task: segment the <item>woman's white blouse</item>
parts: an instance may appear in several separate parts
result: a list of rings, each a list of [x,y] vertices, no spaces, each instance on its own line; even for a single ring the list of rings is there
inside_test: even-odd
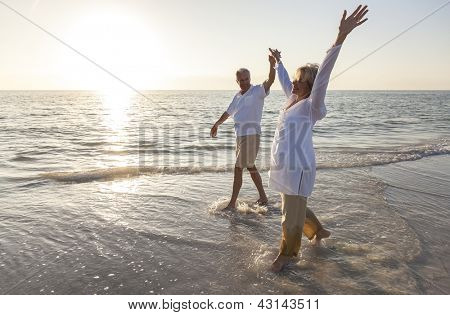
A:
[[[326,107],[324,102],[327,88],[331,73],[340,51],[341,45],[330,48],[318,71],[312,90],[310,97],[296,103],[286,110],[281,108],[271,150],[271,162],[269,174],[269,187],[276,191],[291,195],[299,195],[307,197],[311,195],[314,186],[316,171],[315,155],[312,138],[314,125],[319,120],[325,117],[326,113]],[[277,66],[278,77],[284,92],[288,98],[285,107],[297,96],[292,94],[292,83],[287,72],[282,63],[278,63]]]

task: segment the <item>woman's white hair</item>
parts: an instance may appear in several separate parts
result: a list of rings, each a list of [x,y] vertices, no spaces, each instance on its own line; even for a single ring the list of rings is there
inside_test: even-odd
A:
[[[313,63],[309,63],[305,65],[300,67],[296,70],[294,77],[294,80],[305,82],[309,85],[310,90],[312,90],[313,85],[318,72],[319,66],[319,64]]]

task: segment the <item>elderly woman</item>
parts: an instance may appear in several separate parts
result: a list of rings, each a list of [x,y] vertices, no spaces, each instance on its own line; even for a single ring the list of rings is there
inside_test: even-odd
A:
[[[314,214],[307,206],[307,199],[311,194],[314,186],[316,167],[312,137],[314,124],[326,116],[326,107],[324,101],[330,76],[342,45],[349,33],[358,26],[364,23],[368,19],[363,19],[368,11],[367,6],[359,6],[348,18],[345,10],[342,17],[336,42],[328,52],[321,66],[313,64],[308,64],[297,69],[292,83],[290,80],[288,74],[281,61],[281,55],[279,51],[270,49],[277,62],[277,70],[280,83],[287,98],[285,106],[280,112],[279,119],[272,146],[269,178],[269,185],[272,189],[281,193],[282,203],[282,236],[279,255],[272,265],[272,271],[277,272],[282,270],[292,257],[297,256],[300,251],[302,232],[311,240],[315,238],[319,240],[329,236],[330,232],[324,229]]]

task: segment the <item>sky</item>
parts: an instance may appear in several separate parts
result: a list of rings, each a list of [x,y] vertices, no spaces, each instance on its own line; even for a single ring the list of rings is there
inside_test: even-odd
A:
[[[236,68],[244,67],[251,70],[253,84],[263,83],[269,73],[268,46],[282,51],[283,62],[291,75],[296,68],[308,62],[321,62],[327,50],[334,42],[343,10],[353,11],[360,2],[356,1],[319,0],[315,1],[285,0],[268,1],[262,0],[163,0],[92,1],[82,0],[0,0],[0,90],[94,90],[122,88],[122,84],[2,4],[7,4],[46,30],[135,88],[141,90],[233,90],[238,88],[234,75]],[[450,90],[450,3],[441,10],[330,82],[330,89],[341,90]],[[369,5],[368,21],[347,38],[334,70],[335,76],[436,9],[449,0],[405,1],[366,0],[364,4]],[[276,81],[274,89],[281,88]]]

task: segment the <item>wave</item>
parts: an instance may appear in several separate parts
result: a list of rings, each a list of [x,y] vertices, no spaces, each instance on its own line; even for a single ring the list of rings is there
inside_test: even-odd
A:
[[[139,151],[135,150],[103,150],[103,153],[110,155],[124,155],[139,154]]]
[[[86,171],[62,172],[49,172],[40,174],[40,177],[63,182],[75,182],[79,183],[103,180],[111,180],[121,178],[125,178],[134,177],[142,175],[183,175],[198,174],[208,172],[228,172],[232,170],[232,167],[221,166],[217,167],[212,166],[208,167],[194,166],[178,166],[173,167],[159,166],[146,166],[142,167],[136,166],[128,166],[124,167],[116,167],[90,170]]]
[[[334,152],[330,154],[318,154],[319,159],[317,169],[343,168],[364,167],[385,165],[400,162],[413,161],[428,157],[450,154],[450,147],[446,139],[438,142],[420,146],[402,147],[388,151],[377,151],[351,150]]]
[[[86,141],[82,141],[84,142],[79,142],[80,145],[88,147],[94,147],[106,145],[111,144],[106,141],[90,141],[92,142]]]
[[[421,147],[401,148],[396,151],[374,152],[358,151],[346,152],[318,153],[318,158],[317,169],[334,169],[377,166],[401,162],[418,160],[426,157],[450,154],[450,148],[444,143],[426,145]],[[134,177],[144,175],[190,175],[204,173],[211,173],[230,172],[234,170],[234,165],[225,165],[221,166],[130,166],[96,169],[84,171],[62,172],[51,172],[39,174],[42,178],[54,180],[62,182],[73,182],[77,183]],[[269,164],[258,166],[259,170],[264,172],[270,169]]]
[[[192,145],[188,145],[181,148],[184,150],[195,152],[195,151],[192,150],[196,150],[215,151],[220,150],[233,150],[235,149],[235,145],[225,145],[227,144],[221,145],[212,145],[200,144],[196,145],[194,144]]]
[[[30,157],[19,155],[17,155],[17,156],[9,160],[9,161],[16,162],[26,162],[38,160],[36,158]]]

